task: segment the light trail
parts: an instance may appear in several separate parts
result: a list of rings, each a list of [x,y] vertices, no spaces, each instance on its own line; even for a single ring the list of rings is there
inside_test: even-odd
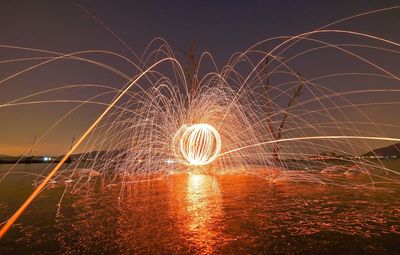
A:
[[[248,148],[255,147],[263,145],[272,144],[282,142],[296,141],[307,140],[319,140],[340,139],[357,139],[372,140],[389,141],[396,142],[400,142],[400,138],[375,137],[359,136],[308,136],[310,137],[306,137],[288,138],[275,140],[253,144],[246,146],[238,148],[219,154],[219,156],[222,156]]]
[[[45,187],[51,179],[54,176],[64,163],[79,146],[88,135],[111,109],[124,95],[132,86],[150,70],[156,66],[163,62],[168,61],[174,62],[176,60],[172,58],[166,58],[161,60],[160,60],[151,66],[136,78],[124,89],[120,95],[113,100],[113,101],[103,112],[92,124],[77,141],[72,147],[64,156],[60,161],[51,171],[26,200],[19,208],[9,219],[6,224],[3,225],[0,230],[0,238],[2,238],[21,215],[36,197]]]
[[[107,186],[120,186],[120,197],[132,189],[129,184],[157,179],[183,169],[213,174],[219,174],[243,172],[256,175],[268,181],[284,180],[336,185],[342,187],[363,187],[385,182],[398,183],[382,172],[400,176],[396,171],[387,169],[381,162],[376,163],[355,158],[363,151],[374,151],[368,140],[400,142],[393,130],[400,128],[400,123],[395,118],[386,122],[369,115],[366,107],[398,107],[399,77],[392,71],[396,68],[362,53],[378,52],[398,57],[400,44],[391,40],[356,32],[340,30],[321,30],[325,27],[295,36],[280,36],[259,42],[243,52],[234,53],[226,65],[219,68],[209,52],[201,53],[195,74],[199,90],[193,94],[180,64],[167,42],[161,38],[156,38],[149,43],[141,56],[133,54],[137,59],[137,64],[120,55],[106,51],[88,50],[68,54],[13,46],[0,45],[0,49],[31,51],[33,57],[2,60],[0,65],[29,61],[41,61],[24,68],[0,80],[0,88],[7,83],[60,60],[67,60],[71,64],[78,62],[101,67],[117,77],[128,81],[123,88],[119,89],[97,84],[65,85],[1,102],[0,109],[6,111],[13,107],[27,107],[32,105],[80,104],[62,116],[39,137],[38,143],[44,141],[79,110],[90,105],[105,105],[105,109],[70,148],[64,150],[64,158],[45,176],[41,176],[42,182],[0,230],[1,238],[34,200],[46,187],[48,183],[69,176],[69,180],[59,201],[59,206],[67,191],[76,192],[94,187],[98,179]],[[365,65],[345,73],[336,70],[311,77],[303,77],[295,71],[293,63],[323,52],[326,48],[338,53],[338,61],[343,55],[346,65],[349,58]],[[331,158],[343,160],[349,167],[350,172],[358,172],[368,176],[368,183],[359,183],[351,179],[338,179],[310,174],[307,170],[319,172],[332,166],[327,162],[314,162],[303,160],[327,152],[351,156],[344,158],[336,154]],[[113,62],[116,56],[138,76],[131,77],[111,65],[81,57],[85,54],[110,57]],[[365,76],[371,77],[368,82],[376,82],[375,87],[342,91],[335,86]],[[59,92],[67,94],[83,87],[96,95],[87,99],[75,98],[57,99],[49,98]],[[299,97],[293,106],[286,107],[282,99],[289,100],[299,83],[303,83],[305,97]],[[76,160],[77,166],[72,165],[60,170],[67,158],[79,148],[83,153]],[[328,38],[332,35],[366,41],[360,44],[344,44]],[[163,61],[171,61],[172,73],[151,70]],[[106,29],[125,46],[130,47],[97,17],[87,14]],[[14,164],[1,178],[5,178],[15,168]],[[324,40],[312,38],[323,34]],[[102,98],[115,97],[103,103]],[[359,102],[357,96],[369,101]],[[364,15],[360,14],[337,22]],[[293,138],[275,138],[289,135]],[[107,90],[99,94],[99,88]],[[283,133],[277,135],[283,125]],[[38,58],[37,53],[46,54]],[[293,168],[300,171],[286,171]],[[364,13],[374,13],[386,9]],[[274,84],[269,84],[270,77]]]
[[[205,165],[210,163],[216,159],[221,149],[221,139],[219,134],[217,130],[211,125],[202,123],[202,124],[187,125],[183,125],[178,131],[175,135],[173,141],[173,148],[176,158],[181,162],[188,165]]]

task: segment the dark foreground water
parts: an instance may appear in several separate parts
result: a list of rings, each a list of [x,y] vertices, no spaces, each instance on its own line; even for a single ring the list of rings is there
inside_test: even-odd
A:
[[[0,243],[0,254],[400,254],[400,187],[391,184],[387,189],[345,188],[309,183],[280,182],[273,185],[260,178],[242,175],[221,176],[217,177],[198,174],[179,174],[152,181],[126,185],[122,191],[120,186],[105,186],[99,178],[96,188],[82,188],[80,193],[66,195],[59,209],[57,205],[65,186],[57,186],[42,193]],[[0,183],[0,218],[2,222],[9,217],[32,190],[32,181],[35,177],[27,173],[39,173],[44,165],[21,165],[7,179]],[[1,174],[10,166],[0,166]]]

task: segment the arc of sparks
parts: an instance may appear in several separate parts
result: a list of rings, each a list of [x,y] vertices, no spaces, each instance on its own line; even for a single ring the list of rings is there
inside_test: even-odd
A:
[[[45,187],[51,179],[58,171],[65,162],[70,156],[80,145],[85,139],[88,135],[98,124],[103,118],[114,106],[125,94],[131,87],[135,84],[148,72],[156,66],[163,62],[168,61],[175,62],[180,68],[183,74],[183,71],[179,64],[174,58],[169,57],[160,60],[151,66],[143,72],[130,83],[108,106],[96,120],[92,124],[76,142],[60,161],[50,172],[43,181],[31,194],[19,208],[0,229],[0,240],[6,234],[11,227],[18,219],[31,203],[40,193]]]
[[[222,156],[248,148],[255,147],[268,144],[272,144],[282,142],[294,141],[307,140],[315,140],[336,139],[357,139],[374,140],[389,141],[396,142],[400,142],[400,138],[380,137],[358,136],[311,136],[307,137],[287,138],[281,139],[268,141],[249,145],[230,150],[222,153],[217,156]]]

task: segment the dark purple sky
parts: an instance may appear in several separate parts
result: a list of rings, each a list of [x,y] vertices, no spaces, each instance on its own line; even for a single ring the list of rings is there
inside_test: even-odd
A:
[[[293,35],[309,31],[336,20],[362,12],[396,5],[397,1],[354,1],[331,1],[327,0],[291,1],[284,0],[274,1],[223,0],[217,1],[179,1],[175,0],[165,1],[137,1],[133,0],[119,1],[103,1],[77,1],[89,11],[100,19],[136,51],[141,52],[150,40],[156,37],[164,37],[175,49],[186,48],[194,37],[199,41],[199,51],[207,50],[215,54],[218,61],[224,63],[233,52],[245,49],[250,45],[268,37],[284,35]],[[20,45],[50,50],[73,51],[92,48],[104,48],[124,53],[120,43],[71,1],[53,1],[49,0],[27,1],[10,1],[6,0],[1,3],[0,13],[1,31],[1,40],[3,44]],[[399,11],[392,11],[372,15],[339,25],[335,27],[364,32],[393,39],[398,41],[400,36],[396,30],[399,20]]]
[[[77,1],[87,10],[97,17],[139,54],[154,37],[163,37],[171,45],[177,56],[183,58],[178,49],[187,49],[193,39],[198,40],[198,50],[211,52],[218,65],[222,66],[234,52],[244,50],[256,42],[270,37],[284,35],[294,35],[313,30],[334,21],[367,11],[397,5],[399,1],[345,1],[321,1],[317,0],[301,1],[224,0],[216,1],[161,0],[157,1],[96,1]],[[72,1],[55,0],[21,1],[2,0],[0,4],[0,44],[35,48],[61,52],[71,52],[90,49],[104,49],[130,57],[129,51],[105,29]],[[63,85],[89,82],[99,84],[104,84],[120,88],[124,85],[121,80],[96,68],[86,65],[59,63],[7,81],[0,84],[0,104],[38,91]],[[35,135],[39,136],[56,120],[72,107],[71,105],[30,105],[0,109],[0,154],[22,154],[30,144]],[[400,8],[363,17],[336,25],[332,28],[351,30],[366,33],[399,42]],[[58,153],[93,120],[102,108],[89,106],[83,111],[69,119],[35,149],[34,153]],[[296,70],[308,78],[324,74],[348,70],[359,70],[349,61],[347,66],[335,59],[336,53],[332,51],[313,57],[319,61],[294,63]],[[377,81],[365,80],[354,82],[349,78],[340,86],[335,80],[330,84],[331,88],[340,91],[347,90],[379,88],[399,88],[399,82],[390,82],[384,85]],[[400,106],[370,109],[372,120],[399,126],[399,121],[392,118]],[[396,58],[380,53],[366,53],[370,58],[399,76],[398,55]],[[32,63],[0,64],[0,80],[32,64]],[[0,47],[0,60],[37,56],[42,55],[8,49]],[[387,129],[386,136],[400,137],[398,128]],[[84,90],[80,96],[86,98],[96,93]],[[344,40],[338,35],[331,35],[330,41],[339,41]],[[68,96],[52,94],[52,99],[62,99]],[[353,99],[357,101],[363,101],[365,96]],[[349,112],[349,116],[357,118],[355,113]],[[112,64],[117,61],[108,59]]]

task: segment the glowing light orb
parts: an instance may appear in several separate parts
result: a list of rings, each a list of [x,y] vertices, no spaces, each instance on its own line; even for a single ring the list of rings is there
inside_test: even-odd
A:
[[[179,161],[187,165],[205,165],[210,163],[215,160],[218,156],[221,149],[221,139],[219,134],[217,130],[212,126],[208,124],[195,124],[191,125],[183,125],[176,133],[173,140],[173,148],[175,155]]]

